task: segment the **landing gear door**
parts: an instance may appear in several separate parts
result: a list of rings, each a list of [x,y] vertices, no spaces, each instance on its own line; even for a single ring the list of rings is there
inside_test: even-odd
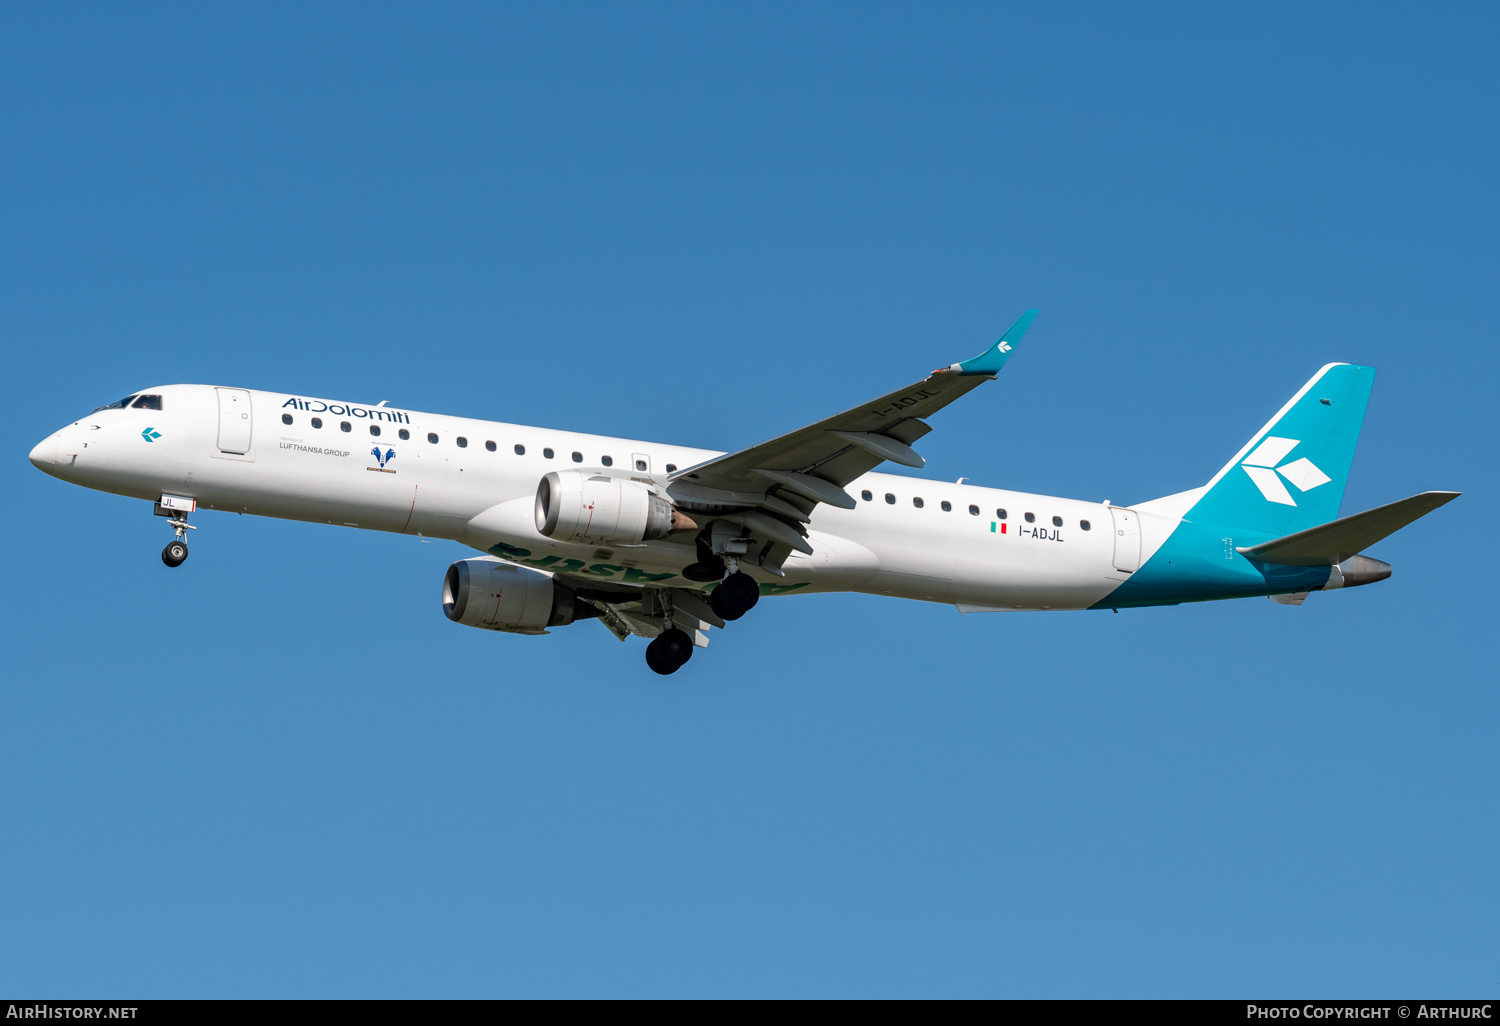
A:
[[[218,435],[218,447],[221,452],[243,455],[250,451],[253,425],[250,393],[245,390],[220,387],[216,389],[218,396],[219,422]]]
[[[1116,570],[1124,572],[1133,572],[1139,568],[1141,547],[1138,515],[1133,510],[1111,507],[1111,511],[1114,533],[1114,551],[1113,564]]]

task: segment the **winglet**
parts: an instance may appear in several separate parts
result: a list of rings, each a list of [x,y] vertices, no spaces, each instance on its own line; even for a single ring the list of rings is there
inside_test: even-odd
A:
[[[1025,312],[1000,338],[994,345],[981,354],[969,360],[951,365],[947,370],[954,371],[964,375],[995,374],[1002,369],[1012,352],[1015,345],[1019,343],[1039,311],[1033,308]]]

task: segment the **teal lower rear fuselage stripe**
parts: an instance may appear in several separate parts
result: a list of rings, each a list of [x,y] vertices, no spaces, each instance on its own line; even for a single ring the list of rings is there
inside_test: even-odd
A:
[[[1162,605],[1289,593],[1319,589],[1329,581],[1330,567],[1299,567],[1259,563],[1236,552],[1236,546],[1246,546],[1269,540],[1269,536],[1183,520],[1163,544],[1131,577],[1091,608],[1099,609]]]

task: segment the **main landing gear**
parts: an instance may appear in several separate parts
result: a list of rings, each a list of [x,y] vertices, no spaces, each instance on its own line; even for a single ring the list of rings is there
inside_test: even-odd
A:
[[[187,523],[187,514],[196,508],[195,500],[179,496],[163,495],[162,499],[155,504],[154,515],[170,517],[176,538],[162,550],[161,557],[166,566],[175,568],[183,563],[188,556],[188,548],[185,543],[186,531],[197,528]]]
[[[724,567],[720,567],[718,575],[722,580],[709,596],[707,605],[721,621],[738,620],[759,601],[759,584],[752,576],[739,570],[737,562],[726,561],[730,572],[724,577]],[[646,650],[646,662],[654,672],[665,675],[673,673],[687,663],[694,650],[693,638],[685,631],[676,627],[669,627],[650,642]],[[677,600],[679,608],[687,603],[686,597]],[[709,610],[703,610],[698,616],[706,616]],[[694,602],[701,603],[701,597],[693,597]]]
[[[682,629],[672,628],[663,632],[649,643],[646,652],[646,660],[650,669],[659,674],[667,675],[672,673],[686,664],[693,652],[694,647],[692,639]]]
[[[737,570],[728,575],[709,597],[710,605],[714,612],[723,619],[727,621],[738,619],[751,609],[759,600],[759,584],[748,574]]]

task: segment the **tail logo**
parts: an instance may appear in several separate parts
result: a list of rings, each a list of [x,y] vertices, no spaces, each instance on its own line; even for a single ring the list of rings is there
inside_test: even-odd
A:
[[[1301,441],[1268,435],[1240,465],[1267,500],[1274,503],[1296,506],[1295,500],[1282,482],[1283,477],[1302,492],[1307,492],[1332,480],[1306,457],[1277,466]]]

